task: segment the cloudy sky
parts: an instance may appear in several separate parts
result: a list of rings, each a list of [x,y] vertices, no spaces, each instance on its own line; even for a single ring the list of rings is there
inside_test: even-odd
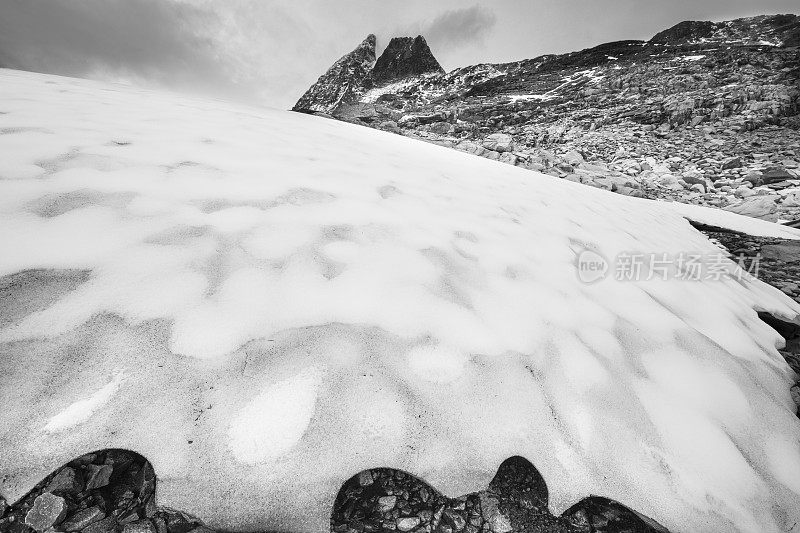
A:
[[[194,92],[286,109],[339,57],[357,45],[369,33],[377,34],[379,51],[392,36],[424,34],[445,70],[481,62],[500,62],[580,49],[616,39],[649,39],[653,34],[683,20],[721,20],[757,14],[800,13],[799,0],[495,0],[479,2],[468,0],[0,0],[0,66]]]

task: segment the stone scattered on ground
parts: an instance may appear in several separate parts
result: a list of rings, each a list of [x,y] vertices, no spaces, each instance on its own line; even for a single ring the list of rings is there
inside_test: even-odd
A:
[[[578,503],[559,518],[549,512],[547,487],[542,477],[532,464],[519,456],[504,461],[487,490],[457,498],[447,498],[420,480],[406,473],[391,469],[375,469],[355,476],[343,486],[335,503],[331,521],[331,530],[335,533],[356,533],[386,531],[421,533],[508,533],[514,531],[545,533],[649,533],[666,531],[663,527],[613,501],[597,498],[589,498]]]
[[[156,478],[151,465],[141,455],[122,450],[107,450],[85,455],[72,461],[43,480],[27,495],[13,505],[0,504],[0,533],[67,532],[100,533],[207,533],[199,521],[176,511],[157,507],[154,497]]]
[[[660,525],[610,500],[589,498],[576,504],[560,518],[549,513],[547,486],[538,471],[526,459],[515,457],[505,461],[487,490],[453,499],[445,497],[422,481],[404,472],[386,468],[363,471],[342,485],[331,516],[331,531],[335,533],[362,533],[394,531],[409,533],[509,533],[516,531],[544,533],[649,533],[665,531]],[[121,450],[106,450],[82,456],[54,472],[17,503],[8,506],[0,499],[0,533],[64,532],[99,533],[215,533],[198,520],[178,511],[157,507],[154,497],[156,478],[151,465],[137,454]],[[91,482],[101,471],[104,481],[109,470],[106,483],[96,488]]]

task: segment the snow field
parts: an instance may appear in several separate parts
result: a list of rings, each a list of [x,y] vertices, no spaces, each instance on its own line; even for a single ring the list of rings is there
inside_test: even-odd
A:
[[[452,496],[484,488],[504,458],[520,454],[535,464],[548,483],[554,513],[591,494],[611,497],[677,531],[778,532],[800,520],[800,425],[788,393],[793,374],[777,351],[779,336],[756,317],[756,309],[796,322],[800,308],[782,293],[751,277],[708,282],[648,281],[580,283],[575,256],[587,248],[611,257],[622,252],[667,253],[718,251],[683,218],[795,238],[800,232],[733,215],[624,197],[404,138],[314,117],[58,77],[0,69],[0,290],[1,405],[0,493],[12,502],[57,466],[89,450],[108,447],[130,448],[150,459],[159,475],[159,503],[195,514],[214,527],[302,531],[326,529],[331,505],[342,482],[364,468],[387,466],[404,469]]]

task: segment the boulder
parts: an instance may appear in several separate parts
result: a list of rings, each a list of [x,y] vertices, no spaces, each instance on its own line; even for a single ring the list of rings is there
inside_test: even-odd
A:
[[[514,147],[513,139],[510,135],[502,133],[495,133],[487,136],[483,142],[483,147],[498,152],[509,152],[513,151]]]
[[[694,116],[691,121],[691,125],[694,127],[698,126],[701,123],[706,119],[706,116],[702,115],[698,115],[700,116]]]
[[[406,517],[397,519],[396,523],[396,527],[399,531],[404,532],[408,532],[416,528],[421,523],[421,519],[418,517]]]
[[[436,122],[430,125],[430,131],[437,134],[445,135],[451,132],[452,126],[450,123],[441,121],[440,122]]]
[[[787,207],[800,207],[800,191],[796,191],[789,194],[784,197],[782,202],[782,206]]]
[[[393,495],[388,496],[383,496],[378,499],[378,510],[382,513],[386,513],[391,511],[395,508],[397,497]]]
[[[750,183],[754,186],[758,186],[763,184],[764,180],[762,174],[758,172],[754,172],[747,174],[744,178],[745,181]]]
[[[735,157],[727,160],[722,164],[722,169],[724,170],[740,168],[742,167],[742,162],[739,157]]]
[[[680,190],[683,188],[679,181],[677,177],[671,174],[666,174],[658,177],[656,183],[662,187],[673,190]]]
[[[101,488],[109,484],[111,474],[113,473],[113,467],[107,464],[101,465],[95,465],[93,464],[88,466],[88,480],[86,484],[86,489],[89,490]]]
[[[26,515],[25,520],[25,524],[31,528],[39,532],[47,530],[60,522],[64,517],[68,510],[67,502],[61,497],[46,492],[37,496],[34,501],[33,505]]]
[[[333,113],[335,118],[337,118],[348,121],[357,120],[364,122],[371,122],[379,117],[374,104],[357,102],[350,104],[340,104]]]
[[[517,156],[512,153],[508,152],[503,152],[498,159],[498,161],[512,165],[516,165],[518,161]]]
[[[580,153],[575,150],[571,150],[562,156],[563,159],[572,166],[576,167],[584,163],[585,161],[584,157]]]
[[[65,467],[58,472],[52,479],[46,488],[46,492],[57,493],[77,493],[82,491],[84,487],[83,480],[76,470],[70,467]]]
[[[795,179],[796,178],[785,169],[778,167],[767,169],[762,175],[763,183],[767,184],[774,183],[782,181]]]
[[[698,184],[702,189],[704,193],[707,187],[707,182],[701,173],[697,172],[690,172],[692,171],[683,173],[682,178],[690,187],[690,188]]]
[[[777,221],[777,202],[776,204],[777,195],[769,196],[753,196],[749,198],[745,198],[742,202],[736,205],[724,207],[724,209],[735,213],[743,215],[770,221]]]
[[[397,123],[393,121],[385,121],[380,123],[379,128],[381,130],[393,133],[399,133],[400,129]]]

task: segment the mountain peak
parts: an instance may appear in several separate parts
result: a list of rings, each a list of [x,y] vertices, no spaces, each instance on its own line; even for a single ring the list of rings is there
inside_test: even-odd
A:
[[[301,112],[334,114],[336,110],[358,101],[361,94],[377,85],[382,85],[399,79],[431,73],[444,73],[444,70],[433,55],[424,37],[394,37],[376,62],[376,36],[370,33],[354,50],[340,58],[296,103],[292,110]]]
[[[375,34],[369,34],[355,49],[343,56],[324,74],[317,81],[298,101],[293,108],[293,111],[330,113],[343,103],[348,103],[356,98],[356,91],[366,85],[372,85],[369,81],[370,74],[376,58],[376,38]]]
[[[376,84],[392,81],[397,79],[429,73],[444,73],[444,70],[433,55],[424,37],[419,34],[416,38],[406,37],[396,37],[392,39],[387,47],[378,59],[372,73],[372,78]]]

